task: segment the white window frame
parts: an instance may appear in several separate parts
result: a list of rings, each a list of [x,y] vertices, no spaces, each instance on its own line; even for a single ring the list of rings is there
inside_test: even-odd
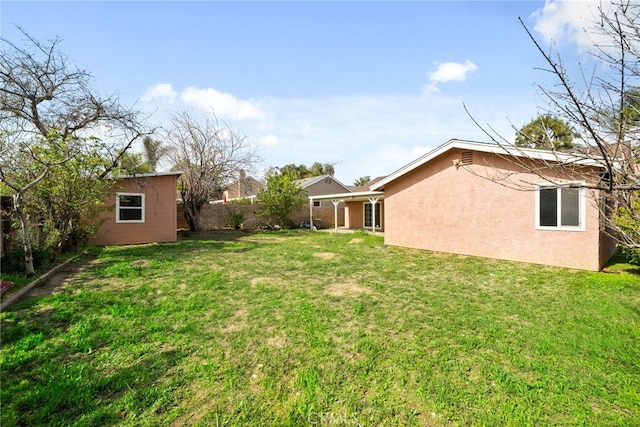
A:
[[[134,193],[120,192],[116,192],[116,223],[145,223],[145,193]],[[120,196],[136,196],[141,197],[141,208],[135,207],[136,208],[128,207],[120,207]],[[120,209],[132,209],[141,210],[141,220],[120,220]]]
[[[317,200],[313,200],[313,207],[316,208],[320,208],[321,206],[321,201]]]
[[[379,230],[382,229],[383,221],[383,209],[380,201],[379,201],[375,203],[375,206],[379,206],[380,214],[379,216],[376,216],[376,222],[380,222],[380,226],[376,225],[375,228]],[[366,201],[367,202],[363,202],[363,220],[362,225],[363,223],[363,228],[370,228],[373,226],[371,225],[366,225],[366,205],[371,205],[373,210],[374,209],[375,209],[374,205],[370,202]]]
[[[535,197],[535,228],[541,230],[574,231],[586,231],[586,226],[585,222],[586,214],[586,189],[582,186],[586,183],[583,181],[581,182],[564,182],[539,184],[536,186]],[[564,188],[576,188],[575,185],[580,185],[578,195],[578,210],[579,226],[569,226],[559,224],[555,226],[544,226],[540,225],[540,189],[556,189],[557,195],[557,218],[560,222],[562,215],[562,199],[558,193]]]

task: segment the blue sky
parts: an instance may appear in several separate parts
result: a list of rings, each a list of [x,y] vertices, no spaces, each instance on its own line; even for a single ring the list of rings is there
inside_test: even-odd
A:
[[[335,163],[336,177],[347,185],[362,175],[383,176],[452,138],[489,140],[464,111],[463,102],[480,123],[490,125],[508,139],[514,139],[513,125],[519,127],[534,118],[543,105],[535,84],[552,85],[549,74],[535,69],[545,65],[518,21],[519,15],[545,47],[555,45],[569,69],[590,59],[581,27],[593,11],[594,3],[570,1],[527,1],[301,2],[248,2],[60,1],[38,2],[0,1],[0,34],[14,42],[22,40],[16,24],[38,39],[62,38],[61,48],[78,66],[94,75],[96,90],[106,93],[118,92],[123,103],[154,114],[149,120],[167,125],[166,112],[186,107],[213,111],[256,145],[263,160],[256,168],[258,173],[270,166],[319,162]]]

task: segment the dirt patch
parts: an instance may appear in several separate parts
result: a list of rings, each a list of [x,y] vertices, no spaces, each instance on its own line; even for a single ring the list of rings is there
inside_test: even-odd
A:
[[[270,283],[274,280],[273,279],[269,277],[255,277],[251,279],[250,284],[250,285],[252,289],[256,289],[258,285],[265,285]]]
[[[334,258],[338,255],[334,253],[324,252],[319,252],[312,254],[316,257],[325,260],[329,260]]]
[[[349,244],[359,244],[364,242],[364,239],[362,238],[353,238],[346,243]]]
[[[137,260],[131,263],[131,266],[134,267],[150,267],[151,265],[149,261],[144,259],[140,259],[142,260]]]
[[[235,312],[231,322],[224,327],[220,329],[221,332],[226,333],[237,331],[241,330],[247,327],[248,323],[247,322],[248,315],[248,311],[244,308]]]
[[[278,348],[283,348],[286,344],[286,339],[283,337],[269,337],[271,338],[267,338],[266,343],[269,347]]]
[[[370,294],[373,292],[370,288],[353,283],[337,283],[329,285],[324,289],[326,293],[333,296],[344,296],[366,294]]]
[[[79,281],[77,277],[81,272],[86,270],[87,264],[79,262],[74,263],[72,262],[60,270],[52,276],[44,283],[39,286],[36,286],[29,294],[29,296],[41,297],[50,295],[64,293],[69,286]]]

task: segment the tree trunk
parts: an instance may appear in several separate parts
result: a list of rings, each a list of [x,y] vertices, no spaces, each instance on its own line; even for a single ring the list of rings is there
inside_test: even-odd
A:
[[[26,217],[22,209],[23,202],[19,194],[14,197],[14,209],[19,219],[22,228],[23,238],[23,246],[25,259],[26,271],[26,276],[31,277],[35,275],[31,238],[29,232],[29,225]]]
[[[184,203],[184,217],[187,222],[189,226],[190,231],[201,231],[202,227],[200,221],[200,210],[192,203]]]

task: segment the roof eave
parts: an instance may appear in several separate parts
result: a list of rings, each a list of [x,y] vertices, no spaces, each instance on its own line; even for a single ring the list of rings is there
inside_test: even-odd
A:
[[[550,161],[582,166],[604,168],[605,166],[598,159],[548,151],[487,143],[452,139],[445,143],[397,170],[384,179],[371,186],[371,190],[378,190],[383,189],[385,185],[412,171],[444,153],[452,149],[466,149],[506,156],[514,156],[528,158],[534,160]]]

